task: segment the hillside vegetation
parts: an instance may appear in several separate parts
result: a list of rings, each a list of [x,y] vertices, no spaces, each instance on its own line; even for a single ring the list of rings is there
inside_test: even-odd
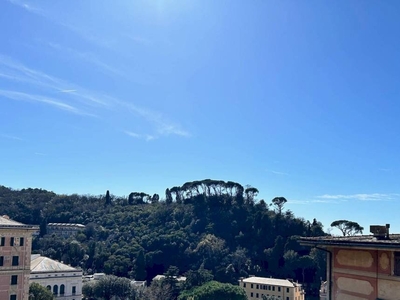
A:
[[[251,274],[259,276],[271,276],[281,278],[292,278],[306,284],[307,290],[319,288],[320,278],[325,276],[325,266],[324,255],[319,250],[306,248],[299,245],[296,238],[300,236],[317,236],[324,235],[321,223],[315,219],[311,222],[294,216],[292,212],[285,209],[286,198],[280,197],[272,199],[270,203],[257,199],[258,190],[253,187],[244,187],[238,183],[206,179],[201,181],[188,182],[181,186],[167,189],[164,197],[140,192],[133,192],[127,197],[112,196],[109,192],[102,196],[82,195],[61,195],[41,189],[30,189],[14,190],[0,185],[0,214],[9,215],[12,219],[28,224],[40,224],[40,235],[33,240],[33,251],[74,266],[79,266],[89,273],[98,272],[133,278],[137,280],[151,280],[155,275],[164,273],[172,268],[176,273],[183,274],[191,270],[205,269],[211,271],[215,281],[234,283],[241,277],[245,277]],[[86,225],[85,229],[74,237],[67,239],[46,234],[46,224],[51,222],[70,223],[80,223]]]

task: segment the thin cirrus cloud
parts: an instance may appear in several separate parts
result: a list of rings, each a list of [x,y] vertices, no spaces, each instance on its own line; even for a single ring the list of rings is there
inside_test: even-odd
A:
[[[128,112],[141,117],[148,122],[152,124],[155,129],[157,136],[164,136],[175,135],[183,137],[190,137],[190,133],[182,128],[181,126],[165,117],[162,113],[137,106],[132,103],[123,101],[111,96],[91,91],[75,84],[33,69],[27,67],[21,63],[6,56],[0,54],[0,77],[10,81],[26,84],[45,93],[52,95],[56,92],[63,94],[65,99],[57,99],[53,96],[38,95],[37,92],[33,93],[26,93],[7,90],[2,90],[0,95],[15,100],[23,100],[33,102],[38,102],[52,106],[72,113],[91,116],[97,116],[92,112],[95,107],[99,113],[124,113]],[[153,135],[148,135],[147,141],[156,137]],[[90,107],[90,113],[87,112]]]
[[[44,11],[36,7],[33,7],[32,5],[22,1],[16,0],[7,0],[8,2],[12,4],[20,7],[30,12],[35,13],[40,15],[44,15]]]
[[[55,107],[55,108],[67,111],[73,113],[83,115],[90,115],[86,113],[82,111],[81,111],[75,107],[57,100],[45,97],[38,95],[34,95],[20,92],[5,90],[0,90],[0,95],[9,99],[23,101],[38,102]]]
[[[291,204],[305,205],[312,204],[337,204],[350,201],[393,201],[400,198],[400,194],[394,193],[372,193],[368,194],[364,193],[358,194],[334,194],[336,195],[326,194],[317,196],[309,200],[293,200],[287,201]]]
[[[371,201],[391,201],[399,198],[400,194],[394,193],[372,193],[368,194],[364,193],[359,193],[361,194],[339,194],[333,195],[327,194],[319,196],[317,197],[321,199],[342,200],[346,200]]]
[[[119,52],[121,54],[119,50],[115,46],[116,42],[114,37],[105,38],[100,35],[96,35],[95,32],[91,31],[86,28],[81,28],[70,24],[57,18],[56,14],[44,10],[43,8],[35,7],[23,1],[17,0],[7,0],[9,3],[21,8],[27,11],[27,12],[35,14],[44,18],[52,22],[53,23],[63,27],[76,34],[83,39],[96,45],[107,49]]]
[[[131,137],[139,139],[143,139],[147,141],[150,141],[156,139],[156,137],[152,135],[146,134],[139,134],[134,132],[128,131],[124,131],[124,133]]]
[[[172,135],[176,135],[184,137],[189,137],[191,136],[189,132],[183,129],[182,129],[180,125],[170,121],[165,118],[161,113],[142,108],[141,108],[130,103],[122,102],[115,99],[113,100],[117,102],[129,110],[141,116],[147,120],[155,125],[158,134],[164,136]]]
[[[99,69],[102,73],[113,77],[117,76],[123,79],[137,84],[144,85],[149,85],[154,81],[148,75],[143,72],[136,72],[132,69],[128,72],[122,67],[115,67],[101,60],[95,53],[78,51],[69,47],[66,47],[56,43],[49,42],[45,44],[51,49],[64,57],[72,57],[76,59],[92,65]]]
[[[68,90],[68,89],[64,90],[60,90],[59,92],[64,93],[72,93],[77,92],[77,90],[71,89]]]
[[[290,174],[288,173],[279,171],[271,170],[267,170],[267,171],[276,175],[280,175],[287,176]]]
[[[100,69],[109,74],[114,75],[125,77],[124,73],[118,69],[111,66],[101,61],[94,53],[84,52],[80,52],[68,47],[64,47],[58,44],[49,42],[48,45],[51,48],[59,52],[63,52],[67,54],[71,57],[72,56],[96,66]]]
[[[56,91],[74,91],[73,95],[75,99],[85,103],[86,105],[97,106],[104,106],[108,105],[97,96],[76,85],[33,69],[29,68],[22,64],[6,56],[0,54],[0,76],[8,80],[25,83],[38,88]],[[79,90],[79,93],[75,93]]]
[[[334,204],[341,203],[341,201],[333,200],[316,199],[312,199],[310,200],[292,200],[288,201],[288,203],[298,205],[319,204]]]
[[[0,134],[1,139],[2,138],[18,141],[23,141],[23,139],[17,136],[5,134]]]

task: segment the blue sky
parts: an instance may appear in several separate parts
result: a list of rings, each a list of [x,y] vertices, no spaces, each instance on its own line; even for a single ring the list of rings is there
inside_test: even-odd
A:
[[[277,195],[288,198],[287,207],[298,216],[322,221],[326,230],[335,219],[350,219],[358,222],[368,230],[370,224],[392,223],[392,231],[400,232],[400,223],[397,212],[400,208],[399,160],[400,146],[398,135],[400,124],[399,80],[400,56],[398,1],[169,1],[162,0],[148,1],[38,1],[0,0],[0,153],[1,157],[0,184],[14,188],[38,187],[59,193],[102,194],[107,190],[120,196],[136,191],[164,194],[165,189],[189,181],[209,178],[235,181],[256,187],[260,190],[259,198],[268,202]]]

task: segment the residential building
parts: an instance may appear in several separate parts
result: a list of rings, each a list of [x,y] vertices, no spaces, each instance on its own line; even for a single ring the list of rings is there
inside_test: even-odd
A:
[[[396,300],[400,299],[400,234],[389,234],[389,230],[390,224],[385,226],[371,226],[370,229],[373,235],[341,236],[306,237],[300,238],[300,244],[318,248],[327,252],[327,285],[326,287],[329,300],[346,300],[350,299],[363,300],[374,300],[378,299],[391,300]]]
[[[172,276],[172,278],[173,278],[179,283],[185,282],[186,281],[186,277],[182,276]],[[157,275],[151,280],[162,280],[166,278],[168,276],[162,275]]]
[[[294,282],[289,279],[280,279],[261,277],[249,276],[251,277],[245,279],[241,278],[238,285],[245,289],[248,300],[259,299],[263,299],[274,300],[278,299],[283,300],[305,300],[304,296],[305,294],[302,288],[301,284]]]
[[[32,255],[31,260],[31,267],[30,282],[36,282],[52,291],[56,299],[69,300],[77,300],[82,298],[82,270],[74,268],[65,264],[37,254],[38,255]]]
[[[327,281],[322,281],[321,284],[320,288],[319,293],[320,300],[328,300],[328,285]]]
[[[28,300],[29,294],[30,254],[31,256],[32,233],[38,229],[37,227],[20,223],[10,219],[8,216],[0,216],[0,300]]]
[[[68,238],[68,237],[76,235],[81,230],[85,229],[85,226],[81,224],[67,223],[48,223],[47,226],[47,234],[54,234]]]

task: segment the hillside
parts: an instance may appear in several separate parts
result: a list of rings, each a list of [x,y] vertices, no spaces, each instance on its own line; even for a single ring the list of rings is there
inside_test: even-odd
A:
[[[119,197],[111,195],[107,192],[104,196],[80,195],[60,195],[41,189],[30,189],[14,190],[0,185],[0,214],[7,214],[12,218],[23,223],[40,225],[40,236],[35,238],[33,244],[33,251],[75,266],[80,266],[87,272],[101,272],[143,280],[165,272],[173,265],[182,274],[190,270],[196,270],[202,267],[211,271],[216,281],[236,283],[239,278],[251,274],[284,278],[291,278],[306,283],[309,289],[316,289],[325,273],[324,253],[314,249],[303,248],[296,241],[296,236],[318,236],[324,234],[321,223],[315,219],[311,222],[294,216],[292,212],[284,208],[286,199],[282,197],[274,198],[270,204],[257,199],[258,189],[251,187],[245,188],[238,183],[212,180],[188,182],[181,186],[167,189],[164,197],[140,192],[133,192],[127,197]],[[86,224],[86,229],[73,238],[67,239],[46,234],[46,224],[51,222]]]

